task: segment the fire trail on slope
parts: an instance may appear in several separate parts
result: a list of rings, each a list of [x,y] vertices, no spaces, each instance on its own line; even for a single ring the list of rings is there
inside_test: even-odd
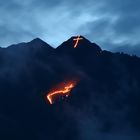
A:
[[[54,101],[53,101],[55,97],[55,96],[62,95],[66,95],[64,96],[68,97],[71,90],[75,87],[76,83],[77,82],[68,82],[68,83],[61,85],[62,86],[58,89],[48,93],[46,96],[50,104],[53,104]]]

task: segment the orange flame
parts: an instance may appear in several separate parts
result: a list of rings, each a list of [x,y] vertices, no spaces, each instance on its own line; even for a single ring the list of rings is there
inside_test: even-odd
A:
[[[76,41],[74,47],[75,49],[78,45],[79,41],[83,39],[82,37],[81,39],[79,34],[78,37],[72,40]]]
[[[50,104],[53,104],[53,97],[55,97],[55,96],[60,94],[61,96],[62,94],[66,95],[67,98],[69,94],[69,93],[72,89],[73,87],[74,89],[75,83],[70,83],[66,85],[62,88],[62,89],[54,91],[55,92],[51,92],[47,95],[46,95],[48,100]]]

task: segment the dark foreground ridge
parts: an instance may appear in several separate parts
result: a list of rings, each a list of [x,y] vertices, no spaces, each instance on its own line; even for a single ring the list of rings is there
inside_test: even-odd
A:
[[[104,51],[96,44],[91,42],[82,36],[83,40],[81,40],[76,48],[73,48],[74,44],[73,37],[63,43],[55,49],[48,44],[38,38],[26,43],[22,43],[10,46],[4,49],[0,47],[0,140],[7,140],[11,139],[16,140],[53,140],[57,139],[64,140],[114,140],[116,139],[123,140],[127,139],[132,140],[140,140],[140,111],[139,113],[140,103],[139,101],[140,97],[140,58],[120,53],[113,53],[108,51]],[[66,80],[73,79],[75,78],[79,79],[78,83],[72,91],[67,99],[56,101],[52,106],[45,98],[45,96],[53,86]]]

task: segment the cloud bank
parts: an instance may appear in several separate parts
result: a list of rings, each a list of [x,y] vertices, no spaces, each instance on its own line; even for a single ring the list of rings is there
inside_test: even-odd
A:
[[[140,6],[140,0],[131,1],[133,0],[124,0],[123,2],[120,0],[99,0],[101,1],[93,0],[80,0],[82,1],[74,0],[69,1],[61,0],[62,1],[56,0],[49,1],[41,0],[26,0],[22,1],[18,0],[4,1],[0,0],[0,46],[5,47],[12,44],[25,41],[29,41],[34,38],[39,37],[41,38],[53,46],[56,47],[73,35],[81,34],[89,39],[94,42],[98,43],[103,49],[107,49],[113,51],[123,51],[131,54],[135,54],[140,55],[140,48],[139,50],[140,42],[139,38],[140,30],[140,21],[139,17],[140,13],[139,4]]]

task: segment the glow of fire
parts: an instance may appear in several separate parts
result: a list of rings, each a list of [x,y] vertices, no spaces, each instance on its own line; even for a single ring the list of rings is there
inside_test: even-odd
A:
[[[74,88],[75,84],[76,83],[70,83],[66,85],[62,88],[63,89],[52,91],[54,92],[51,92],[47,95],[46,96],[50,104],[53,104],[53,99],[55,96],[60,94],[61,95],[66,95],[67,98],[68,96],[70,91]]]
[[[81,36],[79,34],[78,37],[72,40],[76,41],[74,47],[75,49],[78,45],[79,41],[83,39],[84,38],[79,37]]]

